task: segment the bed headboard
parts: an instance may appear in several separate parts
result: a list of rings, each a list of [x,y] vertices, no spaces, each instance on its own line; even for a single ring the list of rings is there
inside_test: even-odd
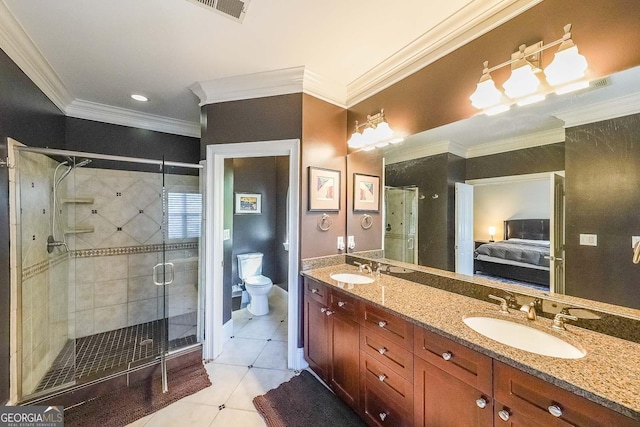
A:
[[[535,240],[549,240],[550,232],[549,234],[550,219],[518,219],[514,220],[508,220],[504,221],[504,239],[515,238]]]

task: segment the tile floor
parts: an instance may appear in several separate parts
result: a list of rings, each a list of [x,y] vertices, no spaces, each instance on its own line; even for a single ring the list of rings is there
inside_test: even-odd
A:
[[[269,297],[270,305],[270,314],[254,318],[245,308],[233,313],[235,336],[225,344],[221,356],[205,366],[213,385],[190,396],[184,398],[157,412],[132,423],[128,427],[172,427],[176,426],[243,427],[265,426],[263,419],[257,412],[252,402],[253,397],[260,395],[293,377],[295,373],[287,369],[287,301],[278,294],[272,292]]]

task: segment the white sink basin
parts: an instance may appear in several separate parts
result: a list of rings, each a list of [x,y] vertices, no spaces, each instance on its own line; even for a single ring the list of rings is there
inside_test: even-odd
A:
[[[556,336],[528,326],[508,320],[478,315],[470,315],[463,318],[465,324],[479,333],[489,338],[504,344],[526,351],[547,356],[566,359],[577,359],[585,356],[586,352]]]
[[[374,279],[371,277],[359,274],[353,273],[335,273],[330,275],[331,278],[339,282],[351,284],[366,284],[374,282]]]

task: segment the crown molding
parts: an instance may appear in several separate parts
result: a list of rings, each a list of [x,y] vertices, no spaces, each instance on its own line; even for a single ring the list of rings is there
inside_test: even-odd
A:
[[[561,127],[529,134],[481,144],[468,148],[466,152],[466,158],[478,157],[529,148],[545,145],[557,143],[565,141],[565,129]]]
[[[396,83],[509,20],[541,2],[543,0],[493,0],[489,1],[475,1],[459,10],[448,18],[414,41],[352,82],[347,85],[347,99],[346,103],[349,108]]]
[[[77,118],[84,119],[113,124],[139,128],[155,131],[192,137],[200,138],[201,134],[201,129],[200,124],[151,114],[143,113],[137,111],[76,99],[69,104],[65,110],[67,116]]]
[[[563,121],[565,128],[573,127],[590,123],[602,121],[634,114],[640,113],[640,93],[614,99],[593,104],[580,108],[578,108],[554,114],[555,117]]]
[[[346,109],[346,89],[340,85],[329,81],[305,67],[301,66],[289,68],[215,79],[203,82],[197,82],[190,86],[191,91],[200,99],[200,106],[208,104],[233,101],[304,92]]]
[[[74,98],[51,66],[38,49],[4,2],[0,0],[0,47],[12,60],[57,107],[62,111],[72,102]]]

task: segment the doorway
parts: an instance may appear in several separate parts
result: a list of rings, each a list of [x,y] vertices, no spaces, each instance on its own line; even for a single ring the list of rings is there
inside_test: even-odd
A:
[[[298,347],[298,338],[300,326],[299,300],[299,222],[300,166],[300,140],[287,140],[207,145],[206,166],[207,187],[206,202],[206,217],[212,219],[206,222],[205,244],[207,256],[205,270],[206,294],[211,297],[206,297],[205,322],[205,337],[203,350],[205,359],[216,359],[221,353],[224,342],[229,339],[233,323],[223,322],[224,282],[224,247],[225,233],[224,222],[225,200],[225,160],[232,159],[278,156],[289,156],[289,207],[287,211],[287,236],[288,262],[287,281],[289,285],[287,300],[287,321],[288,325],[287,342],[288,369],[301,369],[307,366],[303,356],[303,349]]]

